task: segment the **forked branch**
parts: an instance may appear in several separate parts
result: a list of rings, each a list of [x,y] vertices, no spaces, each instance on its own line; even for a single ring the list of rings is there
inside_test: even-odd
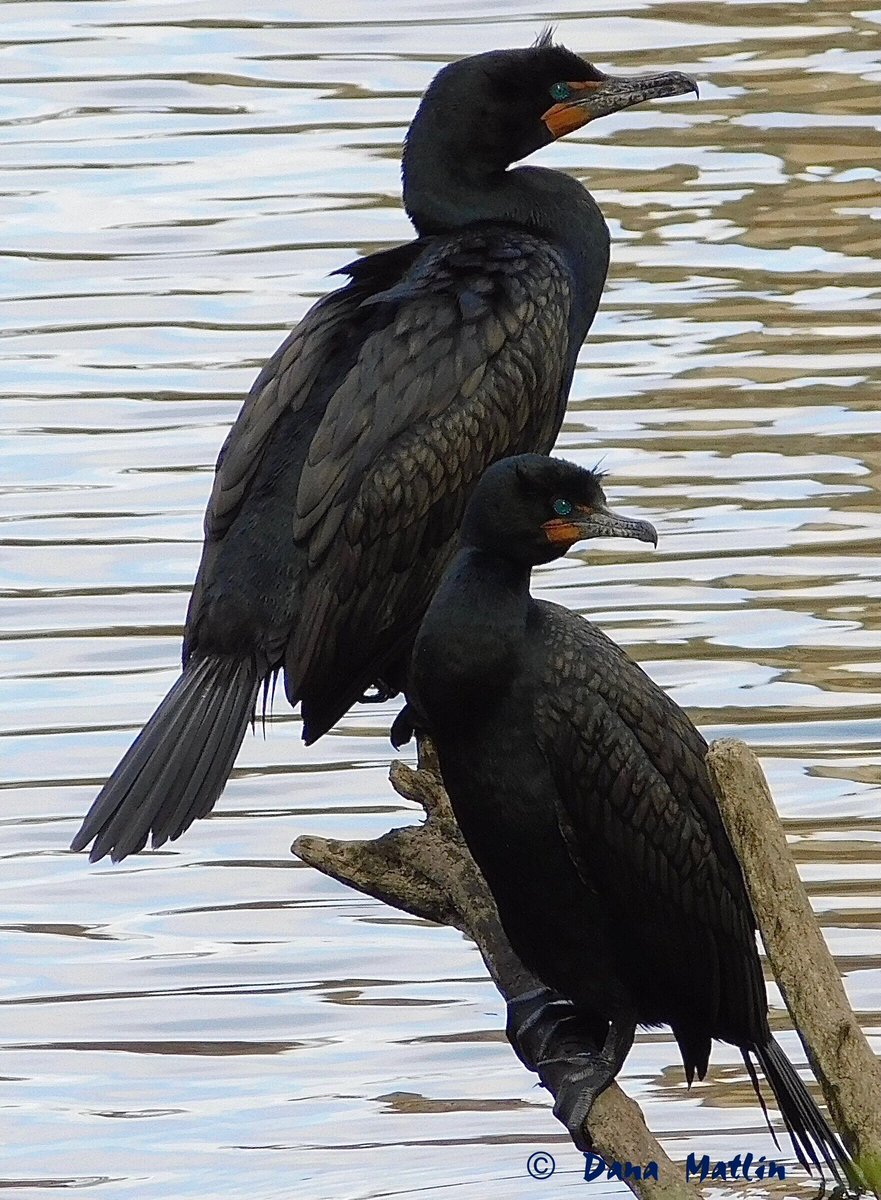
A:
[[[881,1071],[853,1014],[794,865],[758,762],[744,744],[728,739],[711,748],[709,761],[730,835],[743,864],[770,961],[839,1130],[857,1156],[878,1197],[881,1156]],[[421,742],[417,771],[397,761],[389,775],[396,792],[422,806],[427,818],[421,825],[395,829],[372,841],[341,841],[305,835],[296,840],[292,850],[305,862],[345,884],[419,917],[458,928],[475,942],[500,993],[507,1001],[540,986],[515,955],[500,924],[494,901],[458,830],[430,742]],[[626,1179],[634,1194],[646,1200],[696,1200],[702,1192],[684,1179],[683,1167],[672,1162],[647,1127],[638,1106],[615,1083],[602,1093],[591,1110],[589,1140],[607,1162],[657,1163],[658,1179]]]

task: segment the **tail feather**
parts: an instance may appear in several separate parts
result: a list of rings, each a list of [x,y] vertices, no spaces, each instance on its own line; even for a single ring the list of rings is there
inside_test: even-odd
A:
[[[205,714],[199,700],[206,685],[211,683],[203,664],[198,664],[187,687],[181,687],[179,694],[173,687],[166,700],[173,696],[173,702],[167,706],[165,701],[128,752],[137,762],[138,770],[120,786],[114,784],[113,775],[104,789],[106,803],[118,805],[96,839],[91,856],[94,861],[108,853],[117,861],[143,848],[152,827],[155,842],[163,828],[162,811],[176,796],[175,786],[178,780],[191,766],[190,755],[201,743],[200,733],[210,732],[214,725],[204,721]]]
[[[200,781],[211,771],[217,779],[225,782],[232,770],[247,725],[253,714],[254,701],[250,700],[242,707],[231,703],[212,726],[198,753],[198,757],[189,770],[189,778],[177,779],[177,785],[160,811],[154,824],[153,844],[160,845],[166,840],[175,840],[195,820],[206,816],[212,809],[216,800],[210,789],[204,788]],[[174,805],[173,801],[181,783],[185,788]]]
[[[151,831],[154,847],[179,837],[194,820],[210,812],[224,788],[253,712],[260,684],[254,660],[210,657],[191,660],[120,762],[91,807],[70,847],[79,851],[95,839],[89,859],[95,862],[109,853],[115,862],[143,848]]]
[[[749,1056],[754,1053],[771,1088],[799,1162],[811,1175],[813,1166],[817,1168],[822,1179],[824,1163],[838,1184],[848,1185],[858,1191],[862,1185],[859,1173],[852,1158],[836,1133],[823,1116],[800,1077],[780,1046],[772,1037],[767,1043],[746,1048],[742,1051],[745,1063],[767,1119],[768,1114],[758,1086],[755,1070]]]

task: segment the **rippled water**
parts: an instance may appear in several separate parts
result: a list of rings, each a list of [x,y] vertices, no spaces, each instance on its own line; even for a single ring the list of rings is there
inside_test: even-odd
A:
[[[870,3],[583,3],[576,13],[490,0],[481,5],[333,0],[322,7],[267,1],[244,16],[228,0],[64,2],[2,5],[0,121],[0,393],[2,397],[2,700],[0,1087],[5,1145],[0,1184],[24,1199],[63,1186],[108,1198],[476,1196],[584,1195],[578,1157],[501,1036],[502,1006],[473,948],[456,933],[414,921],[315,875],[287,852],[297,833],[371,837],[418,816],[387,787],[389,705],[359,709],[312,749],[299,744],[299,719],[279,703],[266,737],[248,737],[219,810],[173,846],[108,868],[65,851],[90,798],[177,673],[179,632],[201,542],[201,519],[218,445],[258,367],[343,261],[409,237],[397,194],[399,141],[422,89],[441,63],[474,50],[528,43],[549,19],[567,44],[616,69],[682,68],[702,80],[701,98],[661,103],[601,122],[538,156],[590,183],[614,230],[614,262],[604,303],[580,362],[561,448],[587,466],[602,458],[615,502],[658,524],[658,552],[603,545],[540,572],[540,592],[594,616],[665,684],[710,735],[740,734],[760,751],[818,910],[867,1033],[881,1035],[879,534],[881,262],[879,250],[879,10]],[[621,1077],[672,1154],[775,1153],[734,1051],[717,1046],[708,1083],[688,1091],[668,1037],[643,1034]],[[526,1156],[543,1147],[559,1160],[553,1183],[528,1178]],[[777,1195],[803,1190],[797,1175]]]

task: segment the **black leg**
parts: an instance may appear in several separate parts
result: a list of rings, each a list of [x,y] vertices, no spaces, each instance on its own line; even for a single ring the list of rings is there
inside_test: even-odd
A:
[[[552,1043],[559,1041],[564,1026],[577,1017],[577,1011],[572,1002],[550,988],[541,987],[508,1000],[506,1034],[519,1058],[528,1069],[534,1072],[538,1072],[538,1065],[548,1052]]]

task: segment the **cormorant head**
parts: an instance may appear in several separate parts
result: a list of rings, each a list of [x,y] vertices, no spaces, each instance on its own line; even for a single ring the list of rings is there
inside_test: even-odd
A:
[[[487,470],[479,482],[466,509],[461,534],[462,544],[531,565],[547,562],[562,556],[575,542],[596,537],[632,538],[657,545],[657,532],[649,522],[626,517],[609,510],[601,484],[602,476],[598,472],[584,469],[564,460],[535,454],[525,454],[499,461]]]
[[[419,228],[430,223],[432,191],[459,181],[464,187],[484,187],[512,164],[597,117],[612,113],[653,98],[698,91],[694,80],[677,72],[627,78],[610,77],[575,53],[552,42],[549,30],[530,48],[491,51],[459,60],[443,68],[428,87],[407,135],[403,161],[405,207]]]

